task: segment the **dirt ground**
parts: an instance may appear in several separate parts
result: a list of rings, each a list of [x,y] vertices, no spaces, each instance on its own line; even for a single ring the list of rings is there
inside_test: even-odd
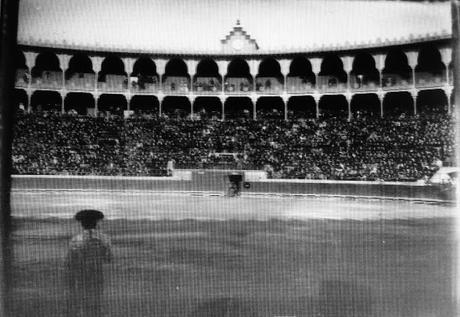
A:
[[[63,263],[71,236],[80,230],[78,224],[70,218],[73,212],[88,205],[98,207],[106,212],[107,217],[99,228],[112,238],[114,261],[106,267],[104,300],[102,304],[107,316],[384,316],[447,316],[454,316],[452,295],[455,230],[452,206],[446,206],[393,202],[322,199],[254,198],[193,197],[185,195],[130,196],[102,194],[84,198],[76,194],[48,196],[42,193],[13,194],[14,229],[12,243],[14,253],[11,298],[11,316],[65,316],[66,293]],[[147,206],[154,211],[147,218]],[[341,214],[348,217],[335,217]]]

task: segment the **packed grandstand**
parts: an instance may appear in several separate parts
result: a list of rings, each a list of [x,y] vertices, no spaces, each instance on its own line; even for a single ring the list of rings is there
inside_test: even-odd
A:
[[[449,3],[376,2],[363,8],[361,1],[337,1],[337,10],[318,12],[321,1],[298,1],[293,8],[282,7],[286,16],[296,16],[291,10],[312,14],[312,18],[294,19],[291,24],[281,27],[273,14],[284,1],[274,1],[269,15],[254,11],[258,4],[238,4],[238,9],[216,1],[215,16],[190,8],[197,16],[197,22],[189,25],[194,34],[190,39],[175,28],[168,28],[168,12],[182,12],[179,8],[166,10],[166,16],[160,17],[146,4],[111,6],[92,19],[92,31],[86,39],[78,31],[82,26],[69,15],[66,6],[55,1],[21,1],[16,84],[16,101],[18,112],[13,148],[14,174],[168,176],[168,162],[173,161],[177,169],[215,168],[263,170],[272,178],[402,181],[428,180],[441,165],[450,165],[454,161],[453,106],[452,101],[453,81],[450,14]],[[118,16],[136,7],[142,7],[157,18],[156,32],[146,34],[149,14],[132,11],[127,22],[137,21],[139,33],[132,37],[112,19],[104,20],[104,16]],[[311,24],[321,27],[343,18],[340,8],[352,11],[358,7],[368,10],[354,24],[318,37]],[[44,29],[33,28],[50,10],[57,12]],[[398,20],[397,12],[415,12],[413,21]],[[369,21],[378,12],[378,21]],[[342,32],[350,32],[348,38],[341,36]],[[309,33],[301,36],[299,28]],[[240,18],[229,22],[229,16]],[[60,25],[58,33],[52,24]]]

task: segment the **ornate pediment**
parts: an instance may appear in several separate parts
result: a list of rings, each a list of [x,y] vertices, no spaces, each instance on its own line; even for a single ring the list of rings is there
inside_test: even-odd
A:
[[[230,54],[242,54],[256,52],[259,48],[255,39],[252,39],[250,35],[245,31],[241,25],[239,20],[237,20],[236,24],[233,28],[225,38],[221,40],[222,46],[222,52]]]

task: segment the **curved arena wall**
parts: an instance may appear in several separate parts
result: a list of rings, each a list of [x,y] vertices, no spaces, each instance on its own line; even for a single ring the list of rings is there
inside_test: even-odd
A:
[[[31,190],[58,190],[107,191],[138,191],[142,190],[151,191],[186,192],[204,192],[208,194],[221,195],[226,192],[229,184],[226,176],[232,172],[222,172],[207,178],[206,173],[192,177],[129,177],[107,176],[55,176],[13,175],[12,180],[12,191]],[[288,195],[301,196],[305,195],[365,198],[430,201],[437,202],[453,202],[455,198],[454,192],[437,185],[425,185],[409,183],[389,182],[385,183],[377,182],[343,181],[297,180],[283,180],[261,179],[248,182],[251,187],[242,189],[243,195],[277,195],[284,196]]]

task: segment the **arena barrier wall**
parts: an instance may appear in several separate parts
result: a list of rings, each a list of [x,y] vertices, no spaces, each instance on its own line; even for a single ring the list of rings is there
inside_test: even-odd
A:
[[[227,192],[229,184],[227,176],[232,173],[242,173],[244,177],[244,171],[200,171],[196,170],[186,177],[131,177],[109,176],[65,176],[43,175],[12,175],[12,190],[51,190],[126,191],[135,190],[187,192],[204,192],[216,194],[223,194]],[[373,198],[436,201],[452,201],[456,199],[453,190],[446,190],[444,186],[393,182],[332,181],[310,180],[289,180],[259,179],[251,181],[243,177],[243,180],[249,184],[249,188],[242,187],[242,195],[294,195],[299,196],[304,195]]]

